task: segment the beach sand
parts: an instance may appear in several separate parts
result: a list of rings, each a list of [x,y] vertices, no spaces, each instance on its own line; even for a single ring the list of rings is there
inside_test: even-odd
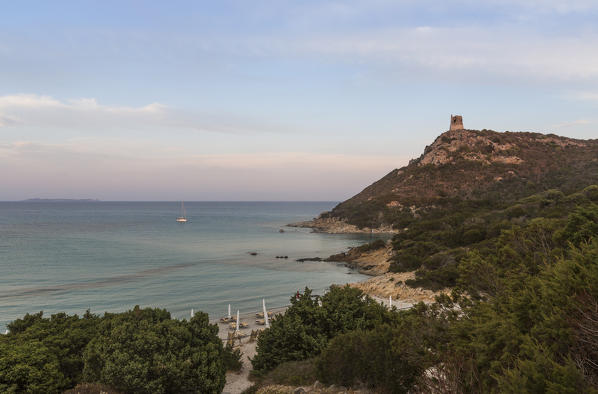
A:
[[[257,318],[255,314],[262,311],[254,311],[240,314],[240,322],[247,323],[250,327],[239,330],[241,334],[246,336],[235,342],[235,348],[240,348],[242,355],[243,368],[238,372],[227,372],[226,377],[226,384],[222,394],[238,394],[253,385],[249,380],[249,373],[251,369],[251,363],[249,359],[255,356],[257,341],[250,341],[250,335],[253,330],[263,329],[265,327],[256,323]],[[219,329],[219,338],[223,341],[223,345],[226,345],[229,332],[235,331],[229,329],[229,323],[222,323],[218,319],[211,319],[210,322],[218,325]],[[282,306],[284,307],[270,308],[267,310],[274,315],[284,313],[289,306]]]
[[[369,279],[359,282],[351,283],[349,285],[360,289],[383,305],[389,307],[389,296],[392,296],[392,306],[400,310],[407,309],[419,302],[430,303],[434,301],[435,296],[448,290],[437,292],[424,289],[408,287],[404,281],[415,278],[415,272],[399,273],[388,273],[389,259],[392,253],[390,242],[386,248],[371,251],[356,253],[351,251],[340,256],[354,268],[373,276]],[[241,347],[243,366],[239,372],[226,372],[226,383],[223,393],[230,394],[239,394],[253,384],[249,380],[249,375],[251,368],[250,358],[254,357],[256,353],[256,341],[250,341],[250,335],[253,330],[264,329],[263,325],[256,324],[256,311],[240,314],[241,322],[248,323],[249,327],[239,331],[246,336],[234,344]],[[210,321],[219,325],[219,336],[226,345],[229,332],[234,331],[229,329],[229,323],[219,323],[219,317]],[[268,309],[275,314],[284,313],[288,307],[287,306]]]
[[[240,333],[245,337],[235,341],[235,348],[240,348],[242,355],[243,368],[238,372],[226,372],[226,384],[223,390],[223,394],[239,394],[252,385],[252,383],[249,379],[249,374],[251,370],[251,363],[249,359],[255,356],[257,341],[250,341],[250,335],[252,331],[262,329],[265,327],[256,323],[257,318],[256,315],[257,311],[240,314],[240,318],[241,322],[249,324],[249,328],[240,329]],[[219,338],[223,341],[223,345],[226,345],[229,332],[233,332],[234,330],[229,329],[229,323],[222,323],[217,319],[211,319],[210,322],[219,326]],[[393,299],[393,306],[399,309],[406,309],[411,307],[413,303]],[[268,309],[274,315],[283,314],[289,306],[287,306]],[[389,299],[373,296],[374,299],[387,307]]]

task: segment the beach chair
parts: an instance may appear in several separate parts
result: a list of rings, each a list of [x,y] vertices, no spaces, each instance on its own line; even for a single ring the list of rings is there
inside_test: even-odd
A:
[[[231,322],[233,323],[229,323],[229,330],[234,330],[238,327],[237,326],[236,322]],[[241,322],[240,321],[239,328],[240,329],[248,328],[249,326],[247,323]]]

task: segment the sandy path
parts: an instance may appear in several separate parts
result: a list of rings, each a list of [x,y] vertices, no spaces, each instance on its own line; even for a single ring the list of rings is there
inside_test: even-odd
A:
[[[241,322],[247,323],[250,327],[240,330],[241,334],[246,336],[235,342],[235,347],[240,346],[242,356],[243,368],[238,372],[227,372],[226,377],[226,384],[223,390],[223,394],[239,394],[252,385],[252,383],[249,379],[249,374],[251,370],[251,364],[249,359],[254,357],[256,353],[256,341],[250,341],[250,334],[252,330],[264,329],[264,326],[256,323],[256,311],[248,313],[240,314]],[[393,306],[399,309],[409,309],[414,303],[419,301],[430,302],[429,297],[404,297],[406,294],[399,293],[397,299],[393,295]],[[229,323],[220,323],[218,319],[213,319],[209,322],[219,325],[219,338],[226,344],[228,333],[233,331],[229,329]],[[386,295],[384,291],[378,292],[372,292],[369,288],[371,297],[383,305],[388,306],[389,299],[371,293],[383,293],[380,295]],[[275,314],[280,314],[285,312],[288,306],[274,308],[268,309]],[[373,286],[376,290],[380,290],[381,285],[375,284],[379,286]],[[382,279],[384,276],[371,278],[373,279],[378,278]],[[363,282],[358,282],[357,285],[365,283]],[[408,295],[413,296],[413,294]]]
[[[242,354],[243,368],[238,372],[227,372],[226,377],[226,384],[223,390],[223,394],[238,394],[252,385],[249,379],[249,373],[251,369],[251,364],[249,360],[256,354],[256,341],[250,342],[250,331],[264,328],[264,326],[256,324],[256,315],[257,311],[254,312],[246,313],[240,315],[241,322],[246,323],[250,326],[244,329],[240,329],[241,334],[246,336],[240,340],[240,347]],[[229,324],[220,323],[219,319],[215,319],[210,322],[219,325],[219,336],[225,346],[229,331],[232,332],[229,328]],[[283,307],[273,308],[267,309],[274,314],[284,313],[288,306]],[[234,344],[239,347],[239,340]]]

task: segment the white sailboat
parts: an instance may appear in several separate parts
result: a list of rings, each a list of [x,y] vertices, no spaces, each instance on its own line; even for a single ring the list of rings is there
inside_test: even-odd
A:
[[[187,221],[186,214],[183,201],[181,201],[181,216],[180,216],[176,218],[176,222],[181,223],[186,223]]]

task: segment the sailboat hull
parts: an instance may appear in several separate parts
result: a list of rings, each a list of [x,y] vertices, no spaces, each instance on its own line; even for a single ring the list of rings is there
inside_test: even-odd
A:
[[[182,200],[181,202],[181,213],[182,215],[176,218],[176,222],[181,223],[185,223],[187,222],[186,213],[184,206],[184,202]]]

